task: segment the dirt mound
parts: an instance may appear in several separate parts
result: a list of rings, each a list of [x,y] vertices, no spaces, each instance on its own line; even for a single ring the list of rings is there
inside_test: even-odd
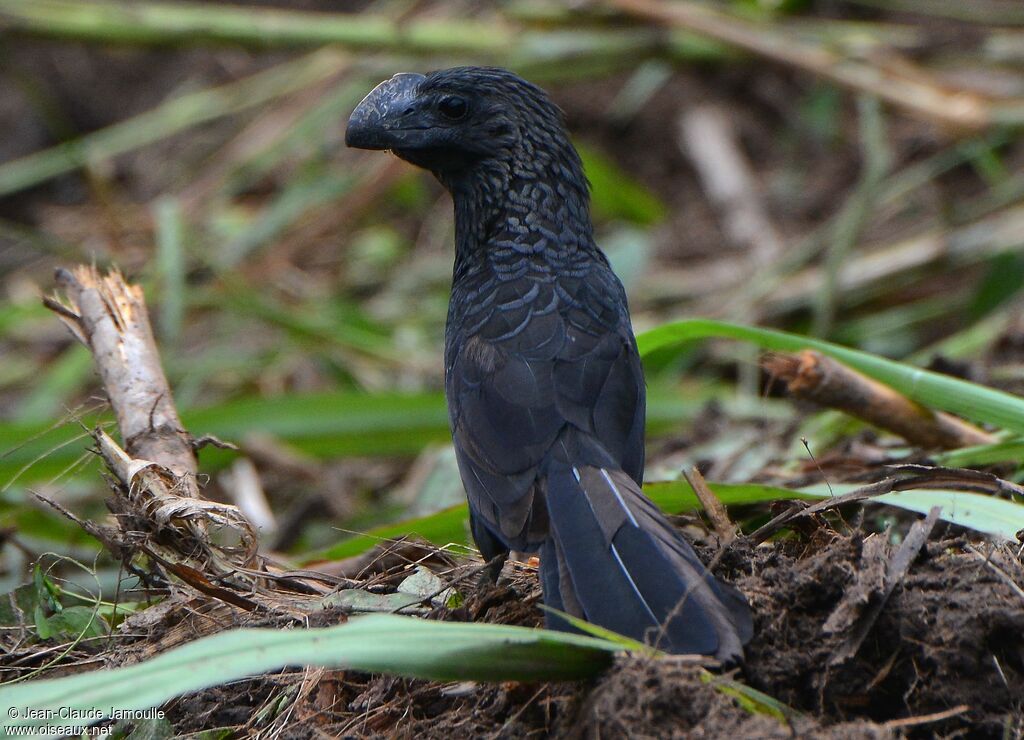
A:
[[[795,735],[837,738],[885,738],[894,736],[891,730],[869,722],[840,723],[827,728],[813,718],[799,717],[786,725],[767,715],[752,714],[739,706],[736,701],[705,682],[698,668],[670,660],[655,661],[631,658],[623,660],[597,685],[580,714],[571,725],[563,728],[567,736],[572,734],[571,727],[578,728],[576,733],[588,737],[621,737],[658,739],[673,737],[791,738]]]
[[[895,589],[857,654],[846,663],[831,664],[843,634],[829,634],[822,628],[843,600],[877,571],[862,537],[838,539],[811,554],[788,552],[783,547],[757,548],[748,561],[749,573],[738,581],[751,600],[757,622],[757,636],[748,650],[747,678],[751,685],[798,709],[838,722],[854,716],[877,720],[960,711],[928,725],[928,732],[951,733],[970,724],[973,737],[1007,737],[1024,731],[1020,686],[1024,684],[1024,597],[1007,580],[1004,569],[1021,569],[1020,562],[1001,549],[982,551],[962,540],[927,543],[902,584]]]

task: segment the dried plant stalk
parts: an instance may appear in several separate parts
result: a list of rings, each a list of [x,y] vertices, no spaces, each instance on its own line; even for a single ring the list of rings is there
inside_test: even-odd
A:
[[[696,466],[688,470],[684,469],[683,475],[694,491],[705,510],[722,544],[729,544],[735,537],[738,530],[736,526],[729,518],[726,507],[708,486],[703,476]]]
[[[103,276],[94,266],[79,266],[70,271],[58,270],[55,278],[65,297],[46,297],[44,302],[92,353],[124,440],[124,450],[100,428],[92,432],[96,449],[111,474],[116,495],[108,500],[108,507],[118,520],[118,530],[95,526],[89,530],[123,559],[142,552],[169,572],[203,591],[203,573],[222,575],[256,565],[257,539],[254,530],[237,507],[205,500],[199,493],[194,438],[182,426],[158,353],[141,287],[128,284],[116,269]],[[236,544],[217,544],[210,537],[216,531],[233,533],[237,538]]]
[[[90,350],[114,411],[127,453],[133,458],[151,461],[171,470],[178,480],[176,494],[192,497],[199,497],[196,481],[197,466],[192,437],[184,428],[177,413],[170,388],[161,366],[142,290],[138,285],[129,285],[116,269],[104,276],[95,267],[82,265],[70,270],[58,269],[55,279],[66,298],[46,297],[43,304],[56,312],[76,337]]]
[[[955,416],[927,408],[907,398],[896,391],[816,351],[806,350],[797,355],[770,354],[761,363],[770,374],[786,382],[790,393],[797,397],[848,413],[878,427],[894,432],[913,444],[930,449],[950,449],[991,443],[996,440],[991,434]]]

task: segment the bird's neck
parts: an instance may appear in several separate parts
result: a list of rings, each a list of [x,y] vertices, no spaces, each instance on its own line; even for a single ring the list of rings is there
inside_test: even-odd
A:
[[[589,191],[581,169],[562,166],[557,162],[534,161],[531,167],[496,165],[487,169],[481,168],[465,177],[447,183],[454,199],[456,240],[455,277],[487,267],[495,270],[498,275],[516,276],[529,266],[534,269],[569,264],[596,251],[589,209]]]

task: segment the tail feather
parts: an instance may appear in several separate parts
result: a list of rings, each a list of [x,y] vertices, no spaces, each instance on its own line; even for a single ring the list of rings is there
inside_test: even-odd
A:
[[[599,625],[672,652],[714,655],[725,662],[742,658],[742,647],[752,634],[749,608],[741,593],[714,579],[686,542],[641,491],[638,485],[624,473],[590,466],[575,467],[553,461],[548,471],[546,496],[551,536],[541,551],[542,580],[547,603],[559,602],[565,611]]]

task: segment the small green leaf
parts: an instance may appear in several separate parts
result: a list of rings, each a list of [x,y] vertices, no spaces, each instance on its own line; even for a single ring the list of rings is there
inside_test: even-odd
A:
[[[107,633],[106,624],[93,607],[73,606],[65,608],[60,612],[51,616],[45,620],[47,635],[40,634],[41,638],[53,637],[64,640],[73,640],[82,637],[90,637],[101,636]]]
[[[55,634],[49,623],[44,610],[42,606],[37,603],[33,612],[33,617],[37,635],[40,639],[45,640],[50,638]]]
[[[800,716],[799,712],[771,696],[735,680],[728,679],[705,671],[700,675],[703,682],[709,684],[722,693],[732,697],[737,700],[741,707],[752,714],[761,714],[771,716],[781,721],[785,721]]]

